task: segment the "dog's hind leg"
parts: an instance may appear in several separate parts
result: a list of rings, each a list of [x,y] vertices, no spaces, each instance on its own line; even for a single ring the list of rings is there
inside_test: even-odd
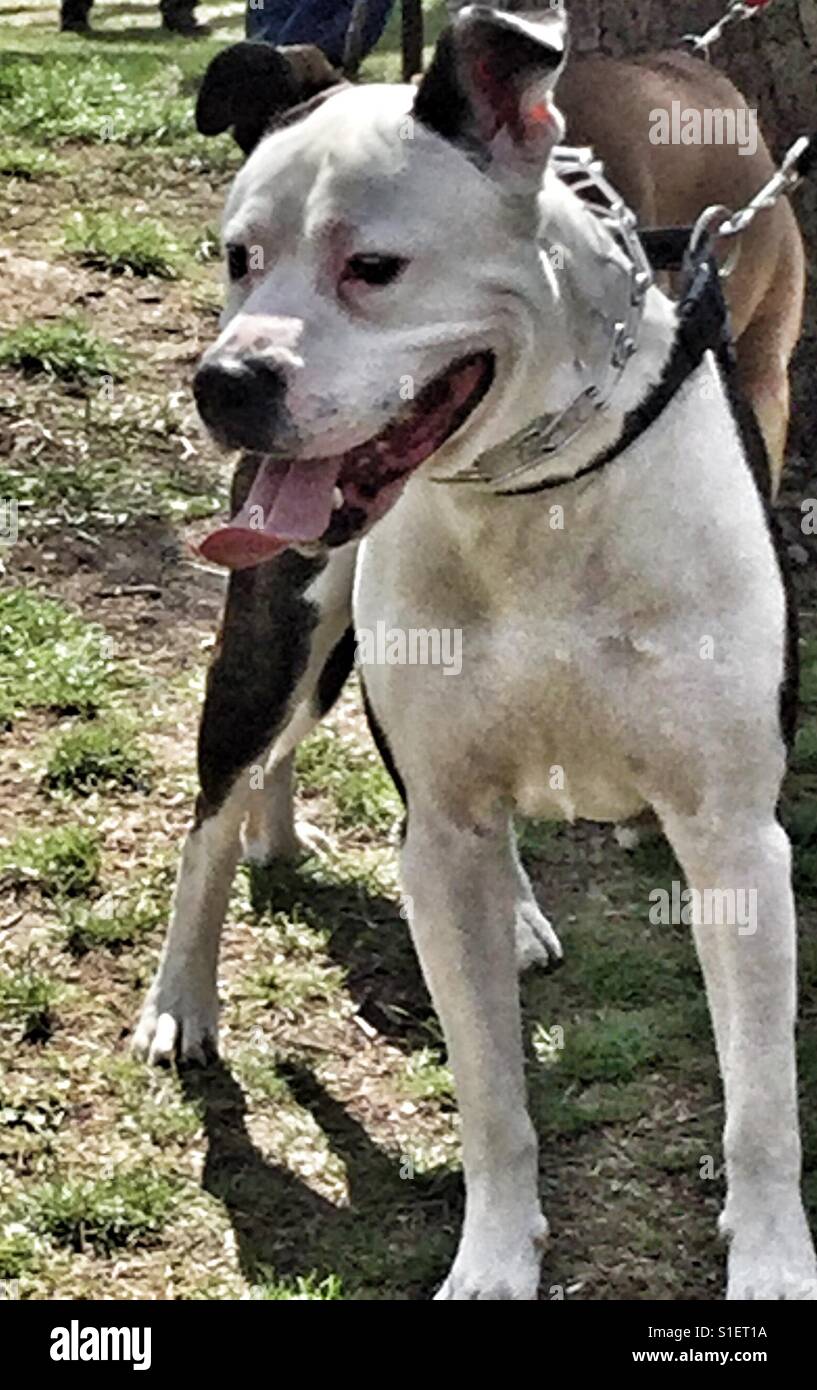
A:
[[[558,937],[552,926],[539,907],[528,877],[521,863],[515,839],[512,837],[511,849],[516,873],[515,918],[516,957],[518,970],[522,972],[534,965],[542,967],[547,970],[553,970],[563,963],[563,950]]]
[[[263,771],[259,786],[251,791],[248,802],[247,815],[242,830],[242,857],[247,862],[262,865],[278,859],[296,859],[304,848],[294,818],[294,752],[285,757],[267,766]]]
[[[785,457],[790,405],[789,365],[801,333],[806,266],[803,244],[791,206],[784,199],[768,213],[766,228],[769,246],[777,244],[777,260],[772,277],[760,303],[753,310],[751,321],[741,326],[737,346],[737,377],[743,392],[751,403],[767,447],[771,471],[771,497],[775,498],[779,490]],[[751,273],[748,265],[743,273]]]
[[[801,1157],[797,1105],[794,1033],[796,998],[796,946],[788,838],[770,810],[765,817],[737,816],[732,808],[723,814],[691,819],[665,814],[661,817],[694,893],[694,933],[711,1009],[725,1092],[724,1147],[728,1193],[720,1227],[730,1240],[728,1297],[734,1299],[797,1299],[817,1297],[817,1266],[800,1196]]]
[[[773,501],[778,493],[784,466],[789,417],[790,395],[788,372],[788,354],[776,334],[777,323],[768,324],[761,320],[752,324],[741,340],[737,372],[738,380],[744,394],[752,406],[767,449],[770,472],[770,496]]]
[[[341,629],[341,634],[321,669],[312,668],[310,682],[304,682],[306,692],[304,700],[274,742],[259,786],[251,790],[246,821],[242,833],[243,859],[254,864],[265,865],[278,860],[292,860],[326,846],[327,838],[319,828],[301,820],[295,821],[293,792],[294,750],[333,706],[343,687],[353,666],[355,649],[354,633],[351,626],[342,627],[351,617],[345,606],[340,614],[335,610],[323,619],[334,634]]]
[[[423,971],[442,1023],[453,1070],[461,1118],[466,1201],[464,1226],[455,1263],[437,1298],[446,1299],[533,1299],[537,1294],[542,1246],[548,1230],[538,1198],[536,1137],[526,1108],[519,998],[513,926],[517,876],[506,824],[464,830],[442,819],[431,803],[412,794],[402,864],[412,933]]]
[[[219,645],[208,675],[206,699],[199,732],[199,794],[195,820],[185,842],[168,936],[132,1042],[135,1053],[157,1064],[179,1059],[200,1062],[216,1045],[218,1007],[216,981],[220,937],[235,869],[241,852],[241,829],[257,781],[268,781],[264,766],[270,744],[279,747],[284,764],[296,741],[298,725],[349,622],[354,553],[343,550],[326,560],[309,560],[289,552],[269,564],[232,575]],[[288,766],[272,772],[277,842],[283,848],[287,842],[291,809]]]

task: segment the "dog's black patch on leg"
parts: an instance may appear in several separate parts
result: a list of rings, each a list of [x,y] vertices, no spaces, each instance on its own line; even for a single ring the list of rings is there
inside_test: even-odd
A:
[[[314,707],[319,717],[323,718],[334,705],[342,690],[354,663],[356,644],[353,627],[349,626],[331,652],[322,670],[316,689]]]
[[[196,806],[196,825],[219,809],[239,773],[264,753],[289,716],[292,696],[308,662],[311,635],[319,616],[317,607],[304,598],[305,591],[325,566],[325,558],[305,558],[291,550],[269,562],[230,575],[224,616],[216,652],[209,669],[198,743],[198,762],[201,791]],[[258,466],[258,458],[248,455],[240,463],[233,483],[232,510],[241,509]]]

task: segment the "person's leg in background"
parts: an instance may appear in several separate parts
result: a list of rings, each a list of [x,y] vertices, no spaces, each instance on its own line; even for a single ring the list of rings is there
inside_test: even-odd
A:
[[[160,0],[159,8],[162,18],[164,28],[168,31],[190,37],[202,36],[210,32],[208,26],[199,24],[194,15],[197,0]],[[90,33],[89,15],[94,0],[62,0],[61,6],[60,27],[63,32]]]
[[[248,38],[262,40],[276,44],[314,44],[321,49],[331,63],[338,68],[342,65],[346,36],[353,9],[353,0],[248,0],[246,16],[246,33]],[[375,47],[385,28],[394,0],[368,0],[362,31],[362,57]]]
[[[163,23],[163,28],[171,32],[188,37],[198,37],[207,35],[210,31],[209,26],[199,23],[195,17],[195,11],[197,0],[160,0],[159,8]]]
[[[86,33],[90,30],[89,15],[94,0],[62,0],[60,20],[60,29],[64,32]]]
[[[286,24],[293,10],[293,5],[297,4],[297,0],[248,0],[245,21],[245,32],[248,39],[261,40],[275,44],[279,42],[279,34]]]

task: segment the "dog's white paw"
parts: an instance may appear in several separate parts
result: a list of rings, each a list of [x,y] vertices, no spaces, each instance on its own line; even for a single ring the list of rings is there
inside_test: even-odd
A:
[[[494,1238],[483,1242],[472,1240],[465,1234],[451,1271],[435,1297],[435,1301],[531,1301],[536,1299],[540,1280],[540,1264],[548,1233],[547,1221],[540,1213],[518,1239],[510,1240],[506,1231],[501,1239]],[[508,1229],[513,1229],[515,1223],[508,1222]]]
[[[175,986],[165,984],[158,975],[146,999],[130,1047],[135,1056],[154,1065],[172,1065],[175,1061],[204,1065],[217,1054],[218,1030],[218,1001],[215,989],[209,990],[189,980],[175,982]]]
[[[306,857],[324,852],[331,848],[331,840],[320,828],[306,821],[299,821],[284,833],[246,832],[242,834],[242,857],[244,862],[261,867],[266,867],[277,861],[297,861]]]
[[[744,1222],[730,1219],[725,1212],[720,1224],[722,1233],[730,1236],[727,1299],[735,1301],[817,1301],[817,1265],[807,1222],[801,1206],[781,1219],[767,1211]]]
[[[520,973],[534,965],[540,966],[550,970],[557,968],[563,962],[563,950],[557,934],[547,919],[533,902],[524,902],[516,904],[515,915],[515,928],[517,965]]]

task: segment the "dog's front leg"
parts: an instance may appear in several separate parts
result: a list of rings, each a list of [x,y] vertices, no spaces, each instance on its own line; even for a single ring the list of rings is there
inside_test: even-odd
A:
[[[730,1241],[728,1295],[732,1299],[817,1299],[817,1271],[812,1243],[800,1196],[801,1150],[798,1119],[794,1032],[796,1001],[796,953],[794,909],[790,881],[790,849],[786,834],[770,812],[768,819],[740,821],[733,813],[712,819],[705,828],[687,820],[665,819],[666,829],[694,891],[694,933],[709,1000],[725,1091],[724,1147],[727,1179],[727,1197],[720,1228]]]
[[[239,781],[215,814],[197,820],[186,837],[178,877],[171,921],[156,974],[144,1004],[132,1043],[134,1054],[155,1064],[170,1063],[176,1058],[203,1063],[208,1052],[214,1054],[217,1046],[218,1008],[216,977],[221,934],[240,849],[239,830],[247,802],[246,779]]]
[[[538,1199],[536,1138],[526,1109],[519,997],[513,926],[517,875],[506,825],[477,830],[457,829],[430,806],[419,806],[411,797],[403,859],[403,876],[413,937],[429,989],[443,1025],[460,1108],[466,1192],[465,1220],[455,1264],[437,1297],[444,1299],[534,1299],[537,1292],[540,1260],[547,1227]]]
[[[235,869],[242,849],[240,829],[255,796],[269,796],[269,815],[255,818],[243,847],[260,858],[294,849],[289,756],[299,737],[313,725],[342,684],[343,669],[335,653],[350,657],[342,636],[348,624],[354,552],[314,562],[288,552],[273,562],[231,575],[221,638],[208,675],[207,694],[199,732],[199,794],[195,820],[185,842],[167,940],[134,1035],[133,1051],[155,1063],[201,1060],[216,1048],[218,1011],[216,977],[220,938]],[[269,746],[273,745],[273,766],[265,771]]]

